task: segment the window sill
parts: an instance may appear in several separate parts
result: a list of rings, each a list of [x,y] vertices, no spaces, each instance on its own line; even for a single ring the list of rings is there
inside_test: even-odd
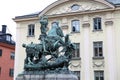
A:
[[[79,32],[71,32],[71,34],[77,33],[81,33]]]
[[[72,60],[81,60],[81,58],[79,57],[73,57]]]
[[[105,58],[103,57],[93,57],[94,60],[103,59]]]
[[[104,30],[101,29],[97,29],[99,30],[93,30],[93,32],[102,31]]]
[[[35,37],[35,35],[27,35],[27,37]]]

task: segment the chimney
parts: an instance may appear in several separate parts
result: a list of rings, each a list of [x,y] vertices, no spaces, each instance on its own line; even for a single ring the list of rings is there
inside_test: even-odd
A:
[[[7,25],[2,25],[2,33],[6,33],[6,29]]]

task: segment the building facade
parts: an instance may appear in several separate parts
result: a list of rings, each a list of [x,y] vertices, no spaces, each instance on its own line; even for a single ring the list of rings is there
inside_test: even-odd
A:
[[[24,60],[26,55],[25,51],[22,47],[23,42],[24,43],[31,43],[29,42],[39,43],[38,39],[40,34],[40,25],[39,20],[41,15],[47,15],[48,17],[49,24],[48,25],[48,29],[49,31],[52,25],[56,25],[56,23],[59,23],[59,25],[62,29],[65,34],[71,34],[70,39],[76,44],[77,48],[75,52],[73,53],[73,57],[71,63],[69,67],[72,71],[74,71],[79,75],[79,79],[82,80],[119,80],[120,78],[120,57],[119,59],[120,53],[120,36],[119,38],[120,30],[120,4],[119,6],[120,1],[118,0],[67,0],[59,0],[46,7],[43,11],[36,13],[22,16],[18,16],[14,18],[15,23],[16,21],[17,27],[17,35],[16,46],[15,67],[15,77],[20,73],[23,71]]]
[[[15,43],[16,42],[12,41],[11,36],[12,38],[12,35],[8,33],[6,33],[6,28],[7,26],[6,25],[2,25],[2,31],[0,31],[0,80],[13,80],[14,78],[13,79],[14,73],[14,63],[15,49]]]

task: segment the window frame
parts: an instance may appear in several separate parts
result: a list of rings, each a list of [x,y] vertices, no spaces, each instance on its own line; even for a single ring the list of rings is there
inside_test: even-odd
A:
[[[93,18],[93,30],[96,31],[101,31],[102,29],[102,18],[100,17],[97,17]]]
[[[72,58],[73,59],[80,59],[80,43],[74,43],[76,47],[75,51],[73,51]]]
[[[104,80],[104,71],[94,71],[94,80],[96,80],[96,78],[99,78],[97,80]],[[101,79],[101,78],[102,78],[103,79]]]
[[[103,41],[95,41],[97,42],[93,42],[93,55],[94,53],[93,58],[103,58]],[[100,51],[100,49],[101,49],[101,50]],[[96,52],[97,52],[97,53],[96,54]]]
[[[80,31],[80,20],[76,19],[74,20],[72,20],[71,23],[71,31],[74,33],[79,33]]]
[[[10,59],[14,60],[15,58],[15,52],[11,52],[10,57]]]
[[[2,49],[0,49],[0,57],[2,57]]]
[[[2,68],[0,66],[0,76],[1,74]]]
[[[14,77],[14,70],[15,69],[11,68],[9,70],[9,75],[10,77]]]
[[[11,36],[10,35],[6,35],[6,39],[7,41],[11,41]]]
[[[71,7],[72,12],[73,11],[76,11],[80,9],[80,5],[76,4],[73,4]]]
[[[28,36],[31,37],[35,36],[35,24],[29,24],[28,27]]]

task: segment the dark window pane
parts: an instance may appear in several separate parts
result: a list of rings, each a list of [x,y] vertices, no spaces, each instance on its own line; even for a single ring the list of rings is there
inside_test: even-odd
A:
[[[73,51],[73,53],[72,57],[75,58],[79,58],[80,56],[80,44],[79,43],[75,43],[76,47],[75,51]]]
[[[72,29],[73,32],[77,31],[76,30],[75,26],[73,26]]]
[[[95,56],[98,56],[98,48],[94,48]]]
[[[100,77],[100,80],[104,80],[104,78],[102,77]]]
[[[0,76],[1,74],[1,66],[0,68]]]
[[[97,25],[95,23],[94,28],[96,31],[97,29]]]
[[[99,56],[103,56],[102,51],[102,47],[100,47],[99,50]]]
[[[99,77],[96,77],[95,80],[99,80]]]
[[[33,36],[34,34],[34,26],[32,26],[32,32],[31,32]]]
[[[101,22],[98,22],[98,29],[101,29]]]
[[[96,71],[94,72],[95,74],[95,80],[104,80],[104,71]]]
[[[30,24],[29,26],[28,24],[28,34],[29,36],[33,36],[35,32],[35,27],[34,29],[35,25],[34,24]]]
[[[77,57],[79,57],[79,48],[77,51]]]
[[[14,61],[15,55],[14,51],[13,53],[12,51],[10,56],[12,60],[13,59]]]
[[[2,56],[2,49],[0,49],[0,56]]]
[[[14,69],[10,69],[9,72],[9,76],[12,77],[14,76]]]

